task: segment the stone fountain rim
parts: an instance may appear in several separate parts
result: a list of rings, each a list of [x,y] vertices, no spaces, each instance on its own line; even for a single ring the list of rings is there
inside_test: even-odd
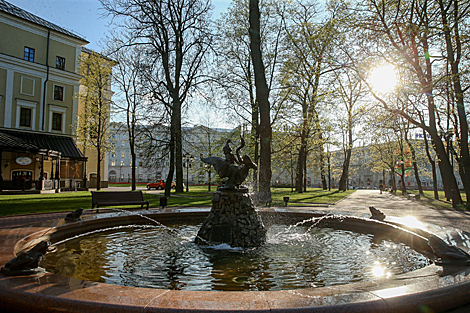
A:
[[[236,291],[232,292],[208,291],[183,291],[139,288],[83,281],[49,273],[28,277],[7,277],[0,273],[0,306],[17,309],[21,305],[25,311],[33,310],[37,311],[38,306],[49,312],[60,312],[64,305],[69,312],[85,312],[89,310],[108,309],[126,312],[137,312],[144,308],[150,312],[210,312],[214,311],[261,312],[267,311],[298,312],[320,312],[326,309],[336,312],[365,312],[398,310],[405,312],[414,308],[418,305],[425,305],[437,312],[460,306],[468,302],[467,298],[470,291],[470,267],[450,269],[449,273],[442,274],[442,268],[435,265],[430,265],[422,269],[398,275],[392,280],[376,280],[345,285],[317,288],[274,291]],[[2,267],[13,255],[11,251],[20,251],[29,243],[40,240],[44,234],[57,234],[59,230],[69,230],[81,225],[105,225],[111,220],[127,220],[129,216],[96,218],[74,223],[57,222],[53,227],[23,227],[1,231],[10,233],[8,240],[3,240],[4,248],[0,257]],[[174,217],[189,211],[167,209],[159,212],[149,211],[159,217]],[[192,212],[208,213],[204,209]],[[9,248],[10,256],[4,254]],[[276,209],[262,211],[276,212]],[[284,213],[290,210],[282,209]]]

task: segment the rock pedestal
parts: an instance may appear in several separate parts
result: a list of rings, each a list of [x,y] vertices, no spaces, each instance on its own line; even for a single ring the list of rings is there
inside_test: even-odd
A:
[[[249,195],[246,190],[232,190],[219,190],[214,193],[211,211],[200,229],[196,238],[196,243],[203,245],[215,245],[225,243],[233,247],[249,248],[261,246],[265,241],[266,235],[266,231],[260,217],[255,210],[254,206]]]

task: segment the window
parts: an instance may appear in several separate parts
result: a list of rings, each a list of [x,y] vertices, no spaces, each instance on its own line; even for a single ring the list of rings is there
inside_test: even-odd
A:
[[[130,165],[132,168],[132,161],[131,159],[129,167]]]
[[[115,163],[114,159],[112,162],[111,160],[111,166],[115,166],[116,161]]]
[[[121,158],[124,158],[125,156],[125,152],[121,152]]]
[[[20,126],[27,127],[31,127],[31,114],[32,110],[29,108],[21,107],[20,110]]]
[[[52,130],[59,131],[63,130],[62,129],[62,113],[53,113],[52,116]]]
[[[139,166],[142,167],[143,166],[143,162],[141,161],[139,161]]]
[[[53,105],[49,105],[49,123],[48,130],[49,132],[54,131],[58,131],[64,133],[65,133],[66,119],[67,112],[67,108],[59,106]]]
[[[63,101],[64,99],[64,87],[62,86],[54,85],[54,90],[53,99],[56,100]]]
[[[65,58],[57,56],[56,57],[56,68],[58,69],[65,70]]]
[[[16,115],[15,128],[26,127],[31,130],[36,130],[36,112],[37,102],[28,101],[26,100],[16,99]]]
[[[121,166],[124,166],[124,161],[121,161],[120,165],[121,163]]]
[[[114,157],[116,156],[115,153],[112,153],[111,156]]]
[[[24,49],[24,60],[32,62],[34,62],[35,49],[31,48],[25,46]]]

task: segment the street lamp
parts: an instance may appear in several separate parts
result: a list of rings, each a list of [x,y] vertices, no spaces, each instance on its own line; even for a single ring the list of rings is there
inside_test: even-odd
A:
[[[193,156],[187,153],[185,156],[184,161],[187,171],[187,177],[186,192],[190,191],[189,190],[189,169],[191,166],[192,161],[194,160]]]

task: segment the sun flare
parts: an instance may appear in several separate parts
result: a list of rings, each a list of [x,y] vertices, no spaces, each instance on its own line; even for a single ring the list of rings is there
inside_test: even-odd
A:
[[[393,90],[397,83],[397,79],[395,70],[392,66],[386,65],[387,66],[382,66],[375,69],[372,72],[369,80],[374,90],[381,93],[387,93]]]

